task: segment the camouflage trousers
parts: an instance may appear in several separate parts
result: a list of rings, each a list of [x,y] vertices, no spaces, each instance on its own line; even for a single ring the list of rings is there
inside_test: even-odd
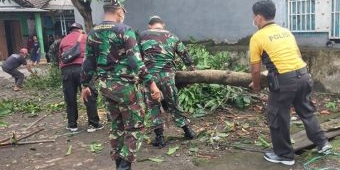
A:
[[[156,84],[161,91],[163,95],[163,97],[162,102],[156,101],[151,98],[151,94],[148,88],[144,88],[145,96],[145,102],[147,106],[148,110],[149,117],[151,118],[153,128],[157,128],[162,127],[164,124],[164,120],[162,119],[161,110],[161,105],[165,110],[166,108],[167,113],[170,113],[173,121],[174,121],[177,127],[182,127],[188,124],[188,122],[185,116],[183,116],[183,112],[179,105],[178,95],[178,91],[175,85],[175,73],[171,72],[161,72],[157,73],[153,73],[153,79]]]
[[[109,138],[113,149],[111,153],[112,159],[116,160],[121,158],[130,162],[134,162],[136,159],[136,153],[141,146],[143,138],[145,109],[145,106],[143,101],[143,97],[141,93],[134,84],[128,84],[112,83],[109,87],[101,88],[102,95],[105,97],[106,101],[107,110],[109,111],[112,118],[112,123],[111,132]]]

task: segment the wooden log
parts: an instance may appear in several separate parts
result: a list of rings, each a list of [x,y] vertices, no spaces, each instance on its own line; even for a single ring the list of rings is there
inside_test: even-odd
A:
[[[307,137],[306,135],[303,136],[298,137],[300,138],[294,139],[294,138],[292,139],[296,142],[293,144],[293,148],[296,153],[298,151],[304,149],[313,145],[314,145]],[[325,132],[325,134],[328,139],[333,138],[340,135],[340,129],[333,131]],[[301,132],[303,131],[300,132],[306,134],[306,132],[305,131]],[[300,133],[299,131],[298,133]]]
[[[219,84],[237,86],[244,87],[248,87],[252,80],[251,78],[251,74],[243,72],[238,72],[222,70],[198,70],[194,71],[180,71],[176,72],[176,78],[175,76],[176,84],[185,84],[204,83],[209,84]],[[263,72],[261,76],[261,84],[262,88],[267,86],[267,82],[266,77]]]
[[[308,138],[305,130],[303,130],[291,135],[291,137],[294,141],[293,148],[295,152],[306,148],[313,145],[313,144]],[[339,126],[340,118],[336,118],[338,119],[334,119],[327,122],[325,122],[320,125],[325,132],[325,134],[328,139],[333,138],[340,135],[340,128]]]

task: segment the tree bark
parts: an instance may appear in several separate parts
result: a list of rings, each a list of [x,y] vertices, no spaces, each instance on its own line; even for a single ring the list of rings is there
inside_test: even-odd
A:
[[[91,4],[91,0],[86,0],[85,2],[82,0],[71,0],[73,4],[77,9],[82,17],[83,17],[85,25],[85,28],[86,32],[89,32],[93,27],[92,13]]]
[[[217,84],[230,85],[235,86],[248,87],[249,85],[252,81],[251,74],[249,73],[220,70],[198,70],[196,71],[182,71],[176,72],[176,85],[191,84],[198,83]],[[262,88],[267,86],[267,81],[265,76],[261,74],[261,84]]]

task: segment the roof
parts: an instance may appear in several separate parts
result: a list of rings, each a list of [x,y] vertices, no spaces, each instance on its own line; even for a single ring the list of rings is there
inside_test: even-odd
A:
[[[73,4],[72,4],[71,0],[51,0],[44,8],[44,9],[59,10],[73,10],[74,8]]]
[[[51,0],[13,0],[17,3],[23,7],[32,8],[38,8],[40,9],[47,5]]]
[[[10,7],[6,7],[4,8],[0,8],[0,12],[47,12],[47,10],[40,9],[36,8],[16,8]]]

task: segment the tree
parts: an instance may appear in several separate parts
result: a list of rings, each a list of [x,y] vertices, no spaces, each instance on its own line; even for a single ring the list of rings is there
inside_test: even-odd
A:
[[[71,0],[72,3],[76,8],[79,12],[82,17],[83,17],[85,26],[85,30],[88,32],[89,31],[93,28],[93,21],[92,17],[91,0]]]
[[[176,78],[175,76],[176,84],[177,85],[181,86],[181,85],[198,83],[215,84],[231,85],[233,86],[248,87],[252,80],[251,75],[250,73],[238,72],[222,70],[199,70],[195,71],[180,71],[176,72]],[[261,84],[262,88],[267,86],[266,73],[262,73],[261,76]]]
[[[79,12],[83,18],[84,20],[85,28],[87,32],[90,31],[93,27],[92,11],[91,6],[92,1],[95,1],[93,0],[71,0],[73,5],[74,5]],[[117,0],[122,4],[124,4],[125,0]],[[98,2],[104,1],[102,0],[94,0]]]

